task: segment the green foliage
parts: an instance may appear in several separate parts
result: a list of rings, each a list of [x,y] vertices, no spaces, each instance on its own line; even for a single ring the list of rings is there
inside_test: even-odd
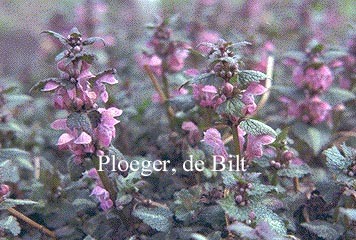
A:
[[[4,200],[4,201],[0,203],[0,210],[9,209],[7,208],[15,207],[21,205],[34,205],[39,203],[34,201],[28,200],[12,199],[8,198]]]
[[[249,219],[249,214],[253,211],[256,215],[256,222],[264,221],[268,223],[273,230],[274,231],[280,234],[286,234],[286,228],[283,222],[279,216],[258,201],[251,201],[251,203],[246,206],[237,206],[233,198],[230,194],[229,196],[219,201],[219,205],[224,209],[226,214],[238,221],[245,221]]]
[[[349,208],[345,208],[341,207],[339,209],[339,214],[344,216],[348,216],[346,217],[351,221],[356,221],[356,209]]]
[[[238,72],[238,82],[244,86],[245,86],[252,82],[258,82],[267,78],[266,74],[263,73],[258,71],[250,70],[243,70]]]
[[[175,205],[174,212],[177,219],[181,221],[187,222],[191,220],[194,215],[195,217],[197,210],[201,207],[200,200],[201,192],[201,188],[199,187],[197,188],[187,189],[183,189],[178,192],[177,191],[174,195],[175,201],[174,200]]]
[[[331,134],[329,128],[323,124],[320,124],[315,126],[311,126],[305,123],[299,122],[298,122],[291,128],[293,132],[298,138],[306,143],[313,151],[314,155],[317,155],[324,146],[328,143],[331,138]]]
[[[323,94],[321,98],[325,101],[329,103],[330,105],[334,106],[338,104],[352,100],[356,98],[355,94],[350,91],[343,89],[335,87],[333,87],[328,90],[327,94]]]
[[[352,162],[352,155],[355,155],[355,151],[353,154],[349,149],[349,148],[344,145],[345,152],[348,153],[346,157],[342,155],[338,148],[334,146],[328,149],[323,152],[326,156],[327,164],[328,167],[332,172],[337,173],[343,170],[346,170],[348,167]]]
[[[193,108],[195,105],[195,103],[193,97],[190,95],[179,95],[169,100],[170,105],[176,109],[180,111],[182,111],[186,112]]]
[[[203,73],[193,78],[191,81],[192,84],[197,84],[212,85],[218,87],[223,83],[223,79],[216,77],[216,75],[212,73]]]
[[[57,39],[63,44],[64,44],[64,45],[68,43],[66,38],[60,34],[56,32],[48,30],[44,31],[41,33],[45,33]]]
[[[0,178],[1,182],[10,182],[15,183],[19,181],[20,179],[19,175],[18,168],[11,160],[8,160],[1,163],[0,164]]]
[[[79,129],[86,132],[90,134],[92,133],[92,127],[91,122],[87,114],[85,113],[80,113],[74,112],[70,114],[67,119],[67,124],[68,128],[73,129]]]
[[[83,45],[90,45],[98,42],[102,42],[104,46],[106,45],[105,40],[103,38],[97,37],[90,37],[83,41]]]
[[[165,208],[158,207],[154,208],[148,208],[141,206],[139,206],[132,211],[133,216],[134,216],[140,219],[145,223],[149,225],[152,228],[162,232],[168,232],[171,226],[171,219],[173,215],[171,211]]]
[[[241,111],[245,105],[239,98],[233,98],[226,101],[217,107],[217,113],[221,114],[225,114],[238,116],[242,116],[242,112]]]
[[[264,135],[266,134],[275,137],[277,136],[276,132],[270,127],[267,125],[257,120],[251,119],[247,119],[243,121],[239,125],[242,130],[244,130],[247,134],[251,134],[256,136],[260,135]]]
[[[20,234],[21,230],[21,228],[18,222],[15,217],[11,216],[8,216],[8,217],[1,219],[0,220],[0,229],[2,229],[10,231],[13,234],[11,235],[18,236]]]
[[[19,167],[29,170],[33,170],[33,167],[31,161],[31,157],[29,153],[20,149],[14,148],[7,148],[5,149],[0,149],[0,162],[7,160],[10,160],[14,162]]]
[[[306,164],[297,165],[291,163],[288,168],[282,169],[277,172],[278,176],[293,178],[300,178],[306,175],[311,173],[310,167]]]
[[[322,238],[326,240],[334,240],[339,238],[343,233],[343,226],[342,226],[338,224],[332,224],[328,222],[320,220],[314,220],[316,221],[302,223],[301,225],[311,232],[316,234],[317,236]]]

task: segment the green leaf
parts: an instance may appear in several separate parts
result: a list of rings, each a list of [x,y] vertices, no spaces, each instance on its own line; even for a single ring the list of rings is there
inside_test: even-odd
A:
[[[208,238],[207,238],[203,235],[196,233],[194,233],[189,236],[194,240],[208,240]]]
[[[224,80],[218,77],[213,73],[203,73],[193,78],[191,81],[192,84],[199,84],[208,85],[212,85],[216,87],[220,87]]]
[[[242,116],[242,112],[241,111],[245,106],[245,104],[238,98],[232,98],[219,105],[216,110],[218,114],[225,114],[237,116]]]
[[[9,208],[18,206],[19,205],[34,205],[39,203],[34,201],[29,200],[25,200],[13,199],[8,198],[1,202],[0,205],[0,210],[4,210]]]
[[[180,111],[186,112],[193,108],[195,106],[195,102],[192,96],[190,95],[179,95],[169,100],[170,105],[176,109],[177,109]]]
[[[44,33],[49,34],[49,35],[54,37],[59,40],[62,44],[66,45],[67,43],[67,39],[65,37],[58,33],[53,31],[52,31],[47,30],[40,33]]]
[[[175,202],[174,202],[176,206],[175,207],[174,211],[176,218],[182,221],[189,221],[191,218],[200,207],[200,203],[201,189],[200,187],[196,188],[188,189],[183,189],[178,192],[174,193]]]
[[[324,146],[329,143],[329,141],[331,138],[331,134],[329,129],[326,125],[322,124],[317,125],[315,126],[311,126],[305,123],[299,122],[292,127],[292,129],[293,133],[301,140],[305,142],[313,151],[314,155],[317,155]]]
[[[96,208],[97,204],[94,202],[90,200],[86,199],[78,198],[79,199],[75,199],[72,203],[76,210],[77,211],[88,209],[91,209]]]
[[[251,227],[247,225],[237,221],[227,227],[228,230],[234,232],[234,233],[240,235],[238,236],[244,239],[251,239],[252,236],[251,236],[254,231],[255,230]],[[255,239],[257,238],[252,238]]]
[[[1,91],[1,94],[9,94],[14,92],[19,88],[14,86],[12,87],[10,87],[5,89]]]
[[[80,113],[74,112],[70,114],[67,119],[67,124],[68,128],[73,129],[80,129],[88,133],[88,134],[92,134],[92,129],[91,122],[87,114],[85,113]]]
[[[290,164],[288,168],[282,169],[277,171],[278,176],[282,176],[292,178],[300,178],[310,173],[311,173],[310,167],[306,164],[297,165],[293,164]]]
[[[343,230],[344,231],[342,226],[338,224],[332,224],[328,222],[320,220],[316,220],[308,223],[305,222],[300,225],[304,227],[311,232],[316,234],[317,236],[322,238],[326,240],[332,240],[339,239],[339,237],[343,234]]]
[[[162,232],[168,232],[171,226],[171,218],[173,215],[171,211],[169,209],[157,207],[158,208],[148,208],[141,206],[139,206],[133,210],[133,216],[134,216],[140,219],[145,223],[149,225],[152,228]]]
[[[4,229],[10,231],[14,236],[18,236],[20,233],[21,232],[21,228],[16,218],[12,216],[8,216],[7,218],[3,219],[0,220],[0,229]]]
[[[356,98],[355,94],[347,90],[335,87],[333,87],[328,90],[327,94],[323,94],[321,98],[325,101],[334,106],[338,104],[352,100]]]
[[[270,89],[271,91],[287,97],[294,100],[298,101],[306,99],[305,98],[305,96],[304,91],[293,86],[277,85],[273,85]]]
[[[15,162],[18,166],[29,170],[33,170],[33,166],[31,162],[31,155],[27,152],[23,150],[15,148],[6,148],[4,149],[0,149],[0,161],[9,160],[11,160]]]
[[[13,161],[9,160],[7,160],[1,163],[0,164],[0,178],[1,182],[10,182],[15,183],[19,181],[20,179],[20,178],[17,166],[13,164]]]
[[[13,109],[17,107],[25,104],[30,102],[32,99],[32,97],[24,94],[12,94],[10,95],[6,95],[5,98],[7,102],[7,106],[9,109]]]
[[[265,124],[257,120],[251,119],[247,119],[243,121],[239,125],[242,130],[244,130],[247,134],[251,134],[255,136],[262,135],[271,135],[272,137],[276,137],[277,134],[276,133],[272,128]]]
[[[47,83],[51,81],[55,82],[59,84],[61,84],[61,82],[59,78],[48,78],[43,80],[42,80],[38,82],[33,86],[32,87],[29,91],[30,94],[32,94],[36,91],[42,90]]]
[[[252,82],[258,82],[267,78],[267,75],[261,72],[252,70],[243,70],[238,72],[238,81],[244,86],[245,86]]]
[[[251,204],[246,206],[241,207],[237,207],[232,195],[231,194],[226,197],[218,201],[218,204],[222,207],[226,214],[227,214],[231,217],[235,218],[238,221],[245,221],[249,219],[249,214],[253,209],[251,208]]]
[[[83,45],[89,45],[93,44],[97,42],[102,42],[104,46],[106,45],[105,40],[103,38],[97,37],[90,37],[83,41]]]
[[[326,155],[326,159],[328,168],[333,172],[335,173],[339,172],[348,168],[348,167],[351,163],[348,159],[343,156],[337,148],[338,147],[334,146],[324,151],[323,152],[324,155]]]
[[[349,208],[345,208],[341,207],[339,209],[339,213],[342,215],[347,216],[347,218],[351,221],[356,221],[356,209]]]
[[[67,51],[65,50],[61,52],[57,55],[56,54],[55,61],[57,62],[61,60],[65,57],[65,52]]]

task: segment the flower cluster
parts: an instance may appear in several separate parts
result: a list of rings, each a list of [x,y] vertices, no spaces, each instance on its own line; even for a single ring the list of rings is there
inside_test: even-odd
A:
[[[174,73],[178,72],[184,68],[185,60],[188,56],[188,50],[189,46],[186,42],[176,41],[172,40],[172,29],[167,26],[167,21],[161,21],[158,25],[154,27],[154,33],[151,39],[147,44],[149,51],[137,56],[137,61],[140,66],[148,65],[151,69],[157,76],[161,76],[165,73]]]
[[[257,71],[246,70],[248,71],[239,70],[239,56],[233,52],[234,47],[243,45],[247,43],[233,44],[220,39],[217,44],[205,43],[203,45],[211,48],[207,57],[210,63],[205,73],[195,76],[193,80],[193,97],[198,104],[202,107],[211,109],[218,113],[223,120],[236,129],[239,139],[240,152],[248,161],[252,161],[256,157],[261,157],[263,153],[262,146],[272,143],[276,138],[268,134],[255,134],[247,133],[239,127],[240,122],[245,118],[254,115],[257,109],[257,105],[255,101],[255,96],[264,94],[268,89],[258,82],[267,76]],[[212,147],[214,154],[223,156],[227,159],[228,155],[218,130],[214,128],[210,128],[204,134],[204,140],[208,145]],[[232,106],[236,106],[235,110],[227,109]],[[255,81],[248,81],[253,78]],[[246,137],[246,146],[244,146],[245,142]],[[202,80],[206,80],[207,84]]]
[[[307,50],[303,61],[298,62],[288,59],[286,63],[294,67],[292,78],[295,85],[305,93],[305,98],[298,101],[284,96],[280,98],[281,102],[286,104],[287,108],[287,115],[300,119],[304,122],[308,123],[315,124],[330,120],[330,113],[332,109],[328,102],[322,101],[321,96],[331,87],[334,78],[331,69],[322,61],[322,57],[321,55],[323,48],[321,44],[316,44],[314,47]]]
[[[94,56],[85,52],[84,47],[95,42],[99,38],[89,38],[84,41],[77,29],[73,29],[70,35],[66,38],[56,33],[50,31],[46,32],[56,37],[68,48],[57,56],[58,61],[57,66],[60,73],[60,77],[47,79],[36,86],[47,92],[54,92],[54,106],[59,109],[67,110],[69,114],[67,118],[55,120],[51,125],[53,129],[66,131],[59,137],[57,145],[62,150],[70,150],[74,156],[74,162],[78,164],[82,163],[84,158],[91,158],[95,155],[100,156],[107,150],[116,134],[115,125],[120,122],[116,118],[122,114],[122,110],[112,107],[107,109],[103,107],[99,107],[99,100],[106,103],[109,97],[105,84],[116,84],[115,74],[115,70],[108,70],[98,74],[93,74],[90,69]],[[109,198],[109,193],[103,188],[102,184],[98,184],[92,194],[96,195],[100,201],[103,209],[106,210],[112,206],[112,202]]]
[[[91,194],[92,195],[96,196],[96,197],[100,203],[101,208],[105,211],[109,209],[113,206],[113,202],[109,197],[109,192],[105,189],[95,168],[92,168],[87,172],[87,176],[90,178],[94,179],[96,185],[92,191]]]
[[[356,35],[351,38],[347,41],[348,52],[347,56],[343,57],[342,62],[342,70],[338,76],[339,86],[344,89],[348,89],[350,90],[355,86],[356,78]]]
[[[240,206],[244,206],[248,205],[250,201],[248,199],[248,195],[247,190],[252,189],[253,185],[251,183],[239,182],[238,182],[234,188],[235,189],[233,189],[235,193],[234,197],[236,204],[238,204]]]

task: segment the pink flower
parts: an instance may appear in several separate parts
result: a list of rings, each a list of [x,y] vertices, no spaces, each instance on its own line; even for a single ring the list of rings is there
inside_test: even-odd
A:
[[[332,84],[333,80],[332,72],[331,71],[327,66],[323,65],[319,68],[309,67],[305,70],[301,67],[300,66],[295,68],[293,72],[293,80],[295,83],[299,88],[306,87],[311,90],[314,91],[324,91],[328,89]]]
[[[218,130],[214,128],[211,128],[204,132],[204,136],[203,141],[212,148],[214,155],[217,155],[222,156],[226,159],[228,158],[228,154],[226,150],[220,134]]]
[[[97,109],[99,110],[97,111],[101,113],[101,118],[100,122],[96,128],[95,127],[94,133],[97,138],[99,145],[103,147],[109,147],[110,144],[112,140],[115,136],[116,134],[115,125],[120,122],[116,119],[114,118],[119,116],[122,114],[122,110],[113,107],[108,109],[102,108]]]
[[[322,122],[326,120],[330,117],[331,106],[326,102],[324,102],[317,96],[315,96],[311,98],[306,100],[302,105],[302,107],[304,114],[301,119],[306,122],[310,122],[314,124],[317,124]]]
[[[189,77],[194,77],[198,75],[199,75],[200,71],[199,73],[199,70],[192,68],[190,69],[186,69],[188,70],[184,71],[184,74],[188,76]]]
[[[280,101],[286,105],[287,109],[287,116],[300,117],[301,113],[301,111],[300,104],[299,104],[294,100],[284,96],[283,96],[279,98]]]
[[[115,79],[114,73],[113,71],[102,75],[102,76],[95,81],[94,88],[93,87],[94,92],[96,95],[101,97],[102,101],[106,103],[108,100],[108,94],[105,87],[104,83],[112,85],[118,83],[118,81],[119,80]]]
[[[100,203],[101,208],[105,211],[109,210],[113,205],[113,201],[111,200],[109,196],[109,192],[103,188],[99,186],[96,186],[92,191],[91,196],[94,194]]]
[[[199,44],[204,42],[215,43],[220,39],[220,37],[219,33],[213,31],[205,30],[207,31],[200,32],[198,35],[197,39],[197,43]],[[209,53],[209,52],[211,48],[207,47],[208,46],[199,45],[198,49],[203,53]]]
[[[189,121],[190,122],[183,122],[182,127],[182,129],[189,132],[188,139],[190,143],[190,144],[194,144],[198,142],[199,142],[200,138],[199,130],[198,128],[193,122]]]
[[[157,76],[161,76],[162,74],[162,59],[156,55],[154,55],[150,56],[144,53],[144,54],[137,55],[136,58],[137,63],[143,68],[144,65],[148,65],[151,69]]]
[[[184,66],[184,62],[185,60],[188,56],[188,51],[185,49],[175,49],[174,53],[169,55],[167,59],[168,67],[170,71],[170,72],[174,73],[180,71]]]
[[[263,86],[255,82],[251,82],[245,91],[243,92],[241,101],[245,104],[245,106],[242,110],[242,113],[245,115],[250,115],[254,113],[256,111],[257,107],[254,96],[264,94],[267,90],[268,89]]]
[[[194,85],[193,86],[193,98],[203,107],[211,107],[215,108],[216,107],[220,104],[226,100],[222,98],[217,95],[217,90],[215,86],[209,85],[196,84]]]
[[[273,143],[275,140],[275,138],[269,135],[260,135],[256,136],[249,134],[247,138],[246,157],[249,160],[247,161],[251,161],[255,158],[260,158],[263,154],[263,145],[267,145]]]

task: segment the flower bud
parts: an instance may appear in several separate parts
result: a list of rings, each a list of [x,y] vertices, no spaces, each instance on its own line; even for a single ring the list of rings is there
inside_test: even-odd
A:
[[[5,195],[10,191],[10,187],[8,185],[4,184],[3,183],[0,187],[0,196],[4,196]]]
[[[238,203],[241,203],[243,199],[244,198],[240,195],[238,195],[235,197],[235,201]]]
[[[288,161],[294,158],[294,153],[292,151],[288,150],[287,150],[282,153],[282,157],[284,161]]]

